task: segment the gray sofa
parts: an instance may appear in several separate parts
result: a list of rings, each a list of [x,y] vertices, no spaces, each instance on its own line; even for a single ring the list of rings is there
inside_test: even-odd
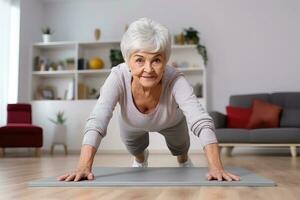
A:
[[[239,95],[231,95],[229,101],[229,105],[237,107],[251,107],[252,99],[258,99],[278,105],[283,109],[280,115],[280,127],[278,128],[247,129],[226,128],[226,124],[227,116],[221,113],[214,111],[209,113],[214,120],[216,130],[216,134],[220,147],[226,147],[226,154],[230,156],[234,147],[241,146],[262,146],[266,147],[270,146],[277,147],[290,147],[290,152],[293,157],[297,157],[297,151],[296,147],[300,145],[300,92],[277,92],[272,94],[266,93]]]

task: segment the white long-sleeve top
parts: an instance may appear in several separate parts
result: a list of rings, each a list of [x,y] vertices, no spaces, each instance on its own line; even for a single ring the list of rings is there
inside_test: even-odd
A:
[[[144,114],[139,111],[134,104],[131,89],[131,84],[132,76],[127,65],[123,63],[112,68],[111,72],[100,89],[100,96],[87,121],[84,133],[85,133],[82,144],[88,144],[94,146],[97,150],[102,139],[106,134],[108,124],[112,116],[116,104],[119,103],[120,107],[119,119],[129,127],[135,130],[142,130],[152,132],[156,132],[175,125],[185,116],[189,128],[196,136],[200,137],[202,147],[208,144],[217,142],[213,120],[204,109],[193,93],[193,89],[187,81],[182,73],[172,66],[167,65],[162,78],[162,89],[158,104],[152,112]]]

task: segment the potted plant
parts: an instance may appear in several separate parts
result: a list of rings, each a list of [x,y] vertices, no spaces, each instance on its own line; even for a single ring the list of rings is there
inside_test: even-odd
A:
[[[117,49],[111,49],[110,52],[110,60],[112,65],[111,67],[117,66],[119,64],[124,62],[123,56],[122,55],[121,50]]]
[[[187,44],[198,44],[198,43],[200,39],[198,35],[198,31],[195,29],[191,27],[187,29],[184,29],[184,34],[185,40]]]
[[[198,52],[203,58],[204,64],[206,65],[208,60],[207,51],[205,46],[200,44],[200,37],[198,35],[199,32],[195,29],[191,27],[187,29],[184,29],[184,34],[185,42],[188,44],[196,44],[196,47]]]
[[[197,45],[197,50],[199,54],[203,57],[204,63],[206,65],[208,60],[207,51],[205,46],[200,44]]]
[[[56,119],[55,120],[50,118],[49,120],[55,124],[53,140],[53,144],[66,144],[67,128],[65,124],[66,118],[64,117],[64,113],[63,111],[59,111],[56,115]]]
[[[46,42],[51,42],[51,36],[53,33],[53,32],[50,27],[46,27],[42,29],[43,37],[43,42],[48,43]]]

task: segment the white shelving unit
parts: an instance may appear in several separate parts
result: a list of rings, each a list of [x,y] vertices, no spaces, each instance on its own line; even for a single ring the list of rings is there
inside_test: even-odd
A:
[[[85,124],[88,117],[96,102],[96,98],[83,98],[78,92],[79,84],[85,84],[89,89],[94,88],[99,91],[101,86],[111,71],[111,63],[109,57],[110,49],[119,49],[120,41],[83,42],[63,41],[62,42],[38,43],[32,45],[31,64],[32,68],[31,79],[31,86],[33,118],[34,123],[44,128],[44,148],[50,149],[54,128],[52,123],[47,119],[55,117],[57,111],[64,111],[67,119],[66,124],[68,128],[67,141],[70,150],[80,150]],[[198,98],[204,108],[206,108],[206,70],[204,66],[202,58],[198,53],[196,49],[196,45],[173,45],[169,64],[176,63],[192,86],[198,83],[202,83],[202,97]],[[117,114],[120,110],[119,106],[117,105],[112,118],[108,126],[107,137],[101,143],[101,149],[112,150],[125,150],[119,136],[118,116]],[[70,58],[74,58],[74,65],[59,71],[37,71],[34,65],[34,61],[36,56],[46,59],[51,62],[56,62]],[[84,58],[87,60],[93,57],[100,57],[104,62],[104,68],[99,70],[86,69],[82,70],[77,69],[79,65],[78,58]],[[46,88],[48,87],[54,89],[55,99],[38,99],[35,95],[39,87]],[[150,138],[151,149],[166,149],[165,140],[158,134],[152,134]],[[73,98],[65,98],[65,93],[70,90],[70,83],[74,82],[73,88],[74,94]],[[191,140],[191,149],[199,149],[201,145],[198,140]]]
[[[80,100],[96,100],[96,96],[91,99],[89,97],[81,99],[78,93],[79,85],[80,84],[86,85],[89,92],[92,88],[96,89],[98,94],[101,86],[109,74],[111,70],[110,53],[110,49],[120,49],[120,41],[83,42],[65,41],[60,42],[40,43],[33,44],[32,49],[32,85],[32,101],[49,101],[49,99],[38,99],[36,94],[39,88],[53,88],[54,97],[52,101],[57,101],[70,100],[75,101]],[[199,82],[202,86],[202,95],[199,99],[204,107],[206,107],[206,71],[204,66],[202,57],[198,53],[196,49],[196,45],[172,45],[172,53],[168,64],[176,65],[183,72],[190,83],[193,86]],[[53,71],[43,71],[37,70],[34,61],[37,56],[45,60],[46,59],[49,63],[53,62],[57,63],[62,60],[65,60],[69,58],[74,59],[74,65],[67,68],[68,69]],[[86,61],[93,57],[97,57],[102,59],[104,63],[104,68],[97,70],[86,69],[80,70],[78,68],[78,59],[83,57]],[[73,88],[73,97],[66,100],[66,93]],[[73,87],[70,87],[70,83],[73,83]]]

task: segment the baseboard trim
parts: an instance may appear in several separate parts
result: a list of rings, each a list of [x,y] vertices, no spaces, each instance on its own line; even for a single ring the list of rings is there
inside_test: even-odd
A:
[[[126,150],[119,150],[111,149],[113,150],[105,149],[98,149],[97,153],[95,154],[128,154],[130,153]],[[171,152],[168,150],[148,149],[151,153],[152,154],[170,154],[171,156]],[[189,154],[204,154],[204,152],[200,150],[189,150]],[[68,150],[68,154],[80,154],[80,150]],[[54,154],[62,154],[65,152],[62,150],[55,150]],[[42,150],[42,153],[45,154],[49,154],[52,152],[49,150]]]
[[[266,144],[260,143],[256,143],[258,144],[252,143],[219,143],[219,146],[226,147],[234,146],[235,147],[239,147],[237,146],[244,147],[242,146],[248,147],[252,146],[257,147],[282,147],[299,146],[300,148],[300,144],[289,144],[285,143],[279,144],[274,144],[264,143]]]

